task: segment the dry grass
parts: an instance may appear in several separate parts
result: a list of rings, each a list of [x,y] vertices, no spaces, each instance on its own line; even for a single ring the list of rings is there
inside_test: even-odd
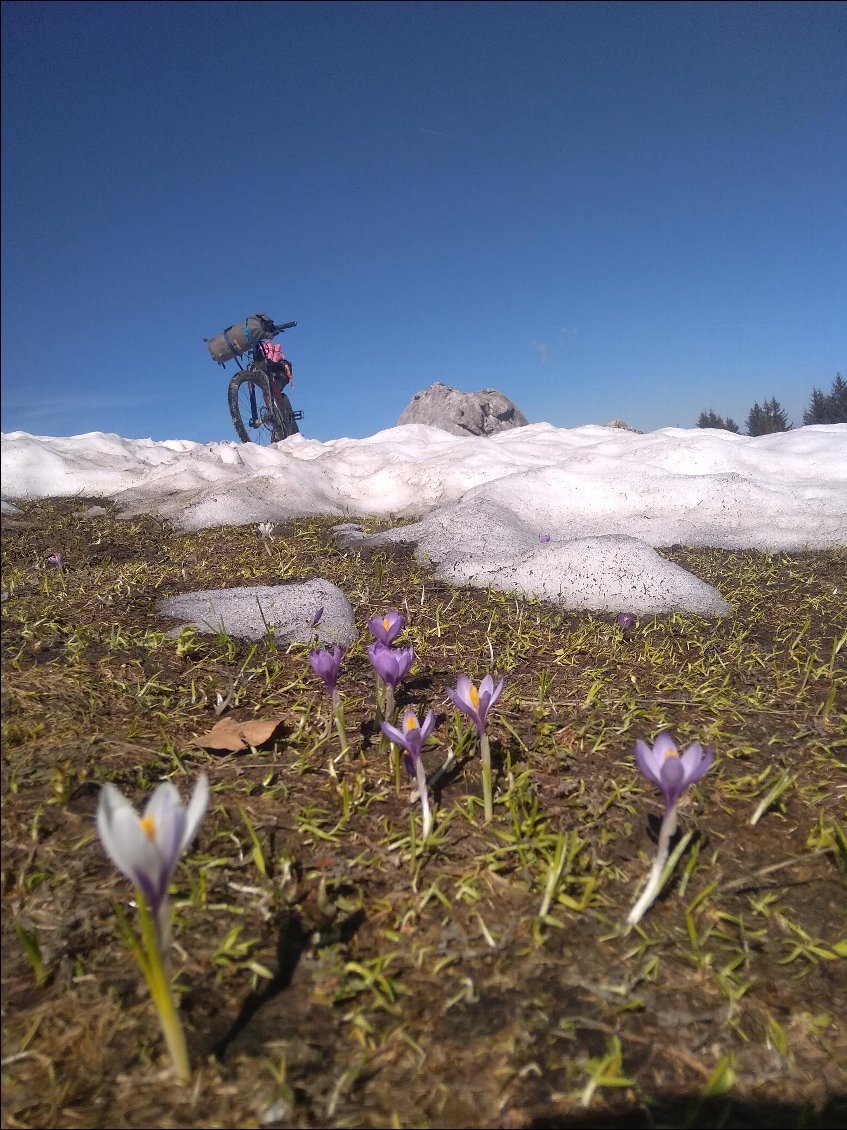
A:
[[[610,617],[561,611],[508,596],[440,586],[403,548],[364,556],[339,548],[326,521],[294,521],[263,544],[254,528],[218,529],[184,537],[155,519],[124,521],[72,501],[28,503],[3,525],[3,1125],[9,1127],[316,1127],[841,1126],[847,1118],[847,844],[844,821],[847,689],[846,552],[769,555],[672,547],[665,554],[720,589],[735,615],[719,622],[678,615],[642,618],[627,641]],[[399,608],[419,660],[397,699],[440,719],[425,758],[434,772],[451,747],[459,761],[435,788],[436,829],[425,844],[406,780],[398,791],[374,729],[374,684],[363,638],[346,653],[341,678],[352,756],[343,759],[304,646],[280,648],[271,636],[257,645],[185,630],[174,640],[154,612],[158,597],[200,588],[272,583],[323,576],[345,589],[361,626],[372,613]],[[111,780],[137,803],[165,776],[186,796],[201,768],[213,784],[212,802],[196,844],[176,873],[174,967],[196,1080],[185,1090],[172,1081],[144,982],[117,935],[114,902],[130,906],[130,885],[112,869],[93,834],[98,785]],[[630,933],[623,923],[649,869],[661,800],[636,771],[631,745],[668,727],[714,748],[717,762],[683,808],[680,831],[694,833],[663,896]],[[508,680],[490,725],[495,776],[494,820],[483,823],[477,746],[443,693],[462,670],[477,679],[493,666]],[[216,756],[191,744],[215,722],[215,703],[233,689],[232,716],[281,720],[275,738],[263,748]],[[50,552],[63,553],[61,569],[45,564]]]

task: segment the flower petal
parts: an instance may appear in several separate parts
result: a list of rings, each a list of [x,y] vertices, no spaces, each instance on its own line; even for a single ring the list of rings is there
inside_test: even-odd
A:
[[[672,730],[665,730],[658,735],[653,746],[653,751],[658,762],[669,756],[673,756],[678,753],[678,746],[674,734]]]
[[[395,744],[405,748],[406,743],[404,734],[398,728],[387,722],[382,722],[380,725],[382,732]]]
[[[642,739],[636,739],[634,746],[634,754],[639,768],[643,775],[655,784],[661,787],[660,769],[661,765],[661,757],[656,756],[655,749]]]
[[[660,786],[664,795],[667,810],[671,809],[677,802],[687,786],[685,771],[679,757],[668,757],[663,762],[660,774]]]
[[[422,743],[428,738],[435,726],[435,716],[433,710],[430,709],[427,713],[423,722],[420,727]]]
[[[110,838],[102,841],[111,860],[141,891],[154,914],[158,913],[162,898],[161,875],[162,855],[156,843],[148,837],[137,814],[128,806],[118,808],[110,825]]]
[[[180,856],[193,840],[207,809],[210,793],[207,775],[202,771],[198,778],[190,801],[186,811],[186,819],[179,851]]]
[[[700,780],[708,770],[713,760],[714,755],[711,749],[704,747],[696,741],[686,749],[680,759],[685,773],[686,787]]]

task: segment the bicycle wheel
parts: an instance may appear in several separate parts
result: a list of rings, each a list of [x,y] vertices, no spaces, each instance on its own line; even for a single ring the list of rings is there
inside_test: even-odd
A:
[[[235,429],[241,441],[268,445],[284,438],[283,425],[269,389],[268,378],[261,373],[248,369],[234,375],[229,385],[228,395],[229,407]]]
[[[299,433],[299,428],[297,424],[295,416],[287,394],[283,393],[278,394],[276,407],[278,420],[281,427],[282,434],[281,438],[286,438],[292,435]]]

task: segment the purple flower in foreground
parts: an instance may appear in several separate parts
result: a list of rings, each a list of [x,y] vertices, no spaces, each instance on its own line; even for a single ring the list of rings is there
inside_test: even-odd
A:
[[[51,553],[46,560],[48,566],[55,567],[61,567],[63,564],[63,557],[61,553]]]
[[[481,681],[478,689],[467,675],[459,675],[455,689],[447,689],[447,695],[456,707],[473,721],[481,736],[485,733],[488,711],[500,698],[506,677],[501,677],[496,686],[491,675],[486,675]]]
[[[154,790],[141,817],[115,786],[107,782],[100,791],[97,815],[97,830],[105,851],[116,867],[128,877],[142,893],[160,929],[169,884],[178,859],[194,837],[207,808],[209,793],[207,776],[201,773],[188,806],[182,805],[178,791],[170,782],[163,782]]]
[[[636,620],[635,616],[631,613],[625,613],[621,612],[617,614],[617,622],[618,626],[625,635],[629,631],[635,626]]]
[[[395,611],[389,611],[383,616],[373,616],[367,622],[367,627],[378,642],[389,647],[397,638],[402,631],[405,624],[405,616]]]
[[[433,711],[429,709],[422,725],[414,711],[407,709],[403,715],[400,729],[387,722],[381,722],[381,730],[393,743],[404,749],[404,763],[410,775],[414,777],[416,773],[416,765],[421,760],[423,744],[434,728],[435,720]]]
[[[415,650],[411,647],[406,647],[394,649],[380,642],[376,642],[366,649],[372,666],[378,677],[394,692],[400,682],[408,673],[416,658]]]
[[[342,651],[336,643],[331,650],[319,649],[311,649],[309,660],[311,668],[316,675],[321,678],[329,691],[335,692],[342,656]]]
[[[640,739],[635,742],[634,753],[639,768],[646,777],[660,788],[664,797],[666,814],[674,808],[684,791],[703,777],[712,763],[713,755],[712,750],[695,741],[680,755],[672,731],[664,731],[658,735],[653,746]]]

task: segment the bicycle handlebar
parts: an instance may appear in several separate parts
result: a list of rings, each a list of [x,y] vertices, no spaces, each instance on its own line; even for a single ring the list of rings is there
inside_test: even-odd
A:
[[[279,325],[274,324],[274,335],[283,331],[287,329],[295,327],[297,324],[296,320]]]

